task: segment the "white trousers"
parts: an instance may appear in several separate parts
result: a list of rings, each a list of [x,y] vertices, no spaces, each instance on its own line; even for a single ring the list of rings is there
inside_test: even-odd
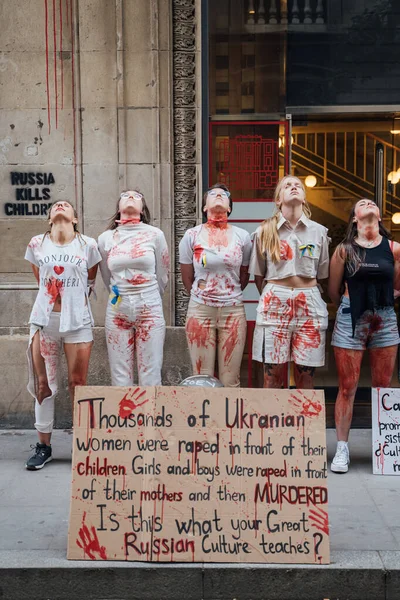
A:
[[[161,385],[161,373],[165,335],[165,323],[160,293],[156,292],[134,294],[123,296],[115,307],[109,300],[107,307],[105,324],[107,345],[112,381],[112,386],[132,386],[134,382],[134,358],[136,354],[139,385],[144,386]]]

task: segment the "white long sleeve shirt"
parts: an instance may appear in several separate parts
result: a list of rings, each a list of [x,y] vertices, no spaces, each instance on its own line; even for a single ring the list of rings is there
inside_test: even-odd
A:
[[[162,296],[168,281],[169,253],[164,234],[161,230],[153,226],[141,222],[139,223],[120,225],[115,230],[108,230],[99,236],[98,244],[102,260],[100,264],[100,269],[104,283],[109,290],[121,296],[158,290]]]

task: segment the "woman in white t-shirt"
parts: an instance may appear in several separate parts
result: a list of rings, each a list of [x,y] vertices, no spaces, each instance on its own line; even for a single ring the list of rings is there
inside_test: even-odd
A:
[[[207,217],[206,223],[187,230],[179,245],[179,253],[183,283],[190,296],[186,322],[186,334],[194,373],[212,376],[214,372],[216,351],[218,356],[218,368],[219,378],[225,387],[236,387],[240,385],[240,370],[246,335],[246,318],[244,309],[242,292],[248,283],[248,268],[251,251],[251,241],[248,232],[228,223],[228,216],[232,210],[232,203],[228,188],[223,184],[215,184],[205,194],[203,200],[203,210]]]
[[[165,334],[165,322],[163,314],[162,297],[168,281],[169,255],[165,238],[162,230],[149,225],[150,215],[143,194],[135,190],[129,190],[122,193],[117,203],[116,213],[111,220],[109,229],[99,236],[98,242],[102,260],[100,267],[103,280],[110,293],[106,314],[105,328],[112,382],[113,386],[131,386],[134,382],[134,356],[136,351],[139,386],[161,385],[161,372]]]
[[[25,259],[29,261],[39,286],[39,290],[30,317],[30,341],[28,350],[29,374],[28,390],[35,399],[35,427],[38,432],[39,441],[36,445],[33,455],[27,460],[26,469],[37,470],[52,460],[51,436],[54,422],[54,402],[57,391],[58,368],[61,346],[63,345],[68,367],[69,394],[73,405],[74,399],[74,390],[77,385],[85,385],[93,340],[92,331],[93,319],[88,298],[90,289],[94,284],[98,264],[101,259],[95,240],[79,233],[77,226],[77,213],[68,201],[58,201],[53,204],[49,213],[50,229],[46,233],[33,237],[27,247]]]

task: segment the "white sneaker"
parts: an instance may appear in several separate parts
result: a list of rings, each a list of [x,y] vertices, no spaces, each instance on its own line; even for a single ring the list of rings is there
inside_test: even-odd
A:
[[[331,471],[338,473],[346,473],[348,470],[350,462],[349,454],[349,450],[347,444],[339,444],[338,442],[336,453],[331,463]]]

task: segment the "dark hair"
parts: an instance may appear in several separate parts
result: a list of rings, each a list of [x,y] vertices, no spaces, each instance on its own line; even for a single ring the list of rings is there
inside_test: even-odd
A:
[[[215,183],[204,193],[202,201],[202,210],[203,212],[205,206],[207,197],[209,192],[212,190],[217,188],[221,189],[230,194],[229,188],[224,184],[222,183]],[[230,195],[229,196],[229,214],[231,214],[232,213],[233,205],[232,199]]]
[[[361,263],[365,260],[366,250],[354,242],[358,232],[356,222],[354,222],[356,204],[357,205],[360,200],[358,200],[352,207],[346,232],[344,239],[339,244],[337,249],[340,255],[346,264],[350,275],[354,275],[360,267]],[[390,239],[392,238],[391,234],[384,226],[380,220],[379,222],[379,234],[383,237]]]
[[[140,220],[145,224],[149,224],[151,219],[150,212],[146,203],[144,195],[138,189],[134,188],[132,191],[139,193],[142,197],[142,212],[140,216]],[[121,197],[117,200],[116,211],[109,223],[107,230],[111,230],[116,229],[118,225],[115,221],[120,220],[121,216],[119,208],[119,204]],[[131,190],[123,190],[120,196],[124,193]]]
[[[53,202],[50,206],[48,210],[48,219],[50,219],[51,212],[54,206],[59,203],[62,202],[66,202],[73,208],[74,216],[77,220],[78,218],[78,214],[75,207],[73,205],[70,201],[66,200],[58,200]],[[85,243],[80,232],[79,232],[76,222],[75,224],[74,222],[73,227],[76,236],[77,234],[80,239],[81,243],[82,244],[86,244]],[[50,227],[45,233],[42,240],[42,244],[47,235],[50,235],[51,231],[52,224],[50,222]]]

